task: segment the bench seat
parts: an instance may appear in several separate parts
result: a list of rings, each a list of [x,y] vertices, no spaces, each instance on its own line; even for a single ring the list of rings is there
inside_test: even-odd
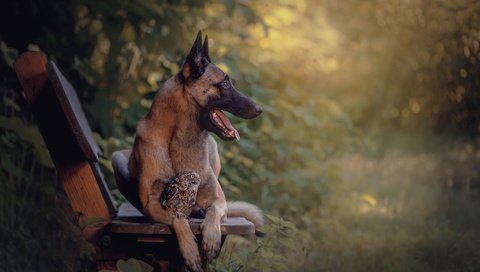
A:
[[[117,216],[113,218],[109,228],[110,232],[115,233],[145,234],[158,235],[169,235],[173,233],[171,229],[167,225],[159,223],[152,222],[146,219],[141,212],[140,212],[128,202],[119,206]],[[232,234],[245,235],[255,234],[255,227],[253,223],[242,217],[231,217],[221,224],[222,235]],[[193,218],[189,219],[192,232],[196,235],[202,234],[201,233],[200,225],[204,219]]]

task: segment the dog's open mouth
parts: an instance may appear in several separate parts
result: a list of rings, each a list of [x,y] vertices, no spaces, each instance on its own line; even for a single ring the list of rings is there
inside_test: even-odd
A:
[[[224,113],[221,110],[217,109],[212,109],[210,112],[210,116],[212,121],[216,127],[222,130],[223,134],[228,137],[233,138],[240,140],[240,136],[237,130],[233,127],[231,123]]]

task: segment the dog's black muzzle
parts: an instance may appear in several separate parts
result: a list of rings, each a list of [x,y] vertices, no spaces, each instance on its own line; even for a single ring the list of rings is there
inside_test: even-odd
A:
[[[201,127],[216,134],[224,140],[229,141],[238,138],[238,132],[232,127],[227,119],[226,123],[230,124],[226,126],[231,128],[230,132],[222,125],[222,122],[218,122],[219,118],[215,119],[213,115],[215,112],[225,118],[220,118],[221,120],[225,120],[226,118],[220,111],[226,111],[238,117],[245,119],[251,119],[260,115],[263,111],[262,107],[257,104],[251,99],[238,91],[231,85],[230,88],[221,90],[221,97],[213,100],[209,101],[202,111],[200,117],[199,123]],[[237,137],[231,131],[235,130]]]
[[[219,98],[211,101],[207,104],[205,108],[209,109],[216,108],[227,111],[236,116],[245,119],[251,119],[256,117],[260,115],[263,111],[262,107],[257,104],[251,99],[238,91],[233,87],[231,87],[230,90],[222,92],[222,96]]]

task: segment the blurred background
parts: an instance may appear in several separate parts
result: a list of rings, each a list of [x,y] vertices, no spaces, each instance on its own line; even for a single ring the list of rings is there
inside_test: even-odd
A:
[[[25,50],[41,50],[56,63],[76,88],[103,154],[101,161],[104,173],[118,203],[124,201],[115,187],[109,158],[114,150],[132,147],[136,123],[147,111],[156,92],[165,80],[178,72],[199,29],[209,36],[211,59],[234,78],[238,89],[252,97],[264,107],[264,114],[251,122],[231,118],[243,138],[238,142],[224,143],[217,138],[223,163],[220,180],[228,199],[254,202],[265,211],[268,224],[264,228],[267,238],[229,237],[218,260],[210,266],[215,271],[480,271],[479,171],[480,91],[480,2],[464,0],[375,0],[363,1],[291,0],[269,1],[239,0],[208,1],[120,0],[103,1],[81,0],[18,0],[0,2],[0,186],[1,236],[0,267],[6,271],[91,271],[91,246],[80,237],[80,227],[71,221],[73,217],[30,109],[22,96],[12,65],[17,55]]]

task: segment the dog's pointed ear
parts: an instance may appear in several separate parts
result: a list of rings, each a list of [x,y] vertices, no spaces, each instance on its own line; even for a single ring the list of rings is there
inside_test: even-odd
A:
[[[209,54],[208,36],[209,35],[206,35],[205,38],[203,45],[203,54],[206,59],[211,63],[211,60]]]
[[[196,39],[191,49],[189,54],[187,56],[181,72],[182,75],[185,80],[199,78],[205,71],[205,69],[208,64],[205,60],[204,51],[202,44],[202,34],[200,30],[197,35]]]

